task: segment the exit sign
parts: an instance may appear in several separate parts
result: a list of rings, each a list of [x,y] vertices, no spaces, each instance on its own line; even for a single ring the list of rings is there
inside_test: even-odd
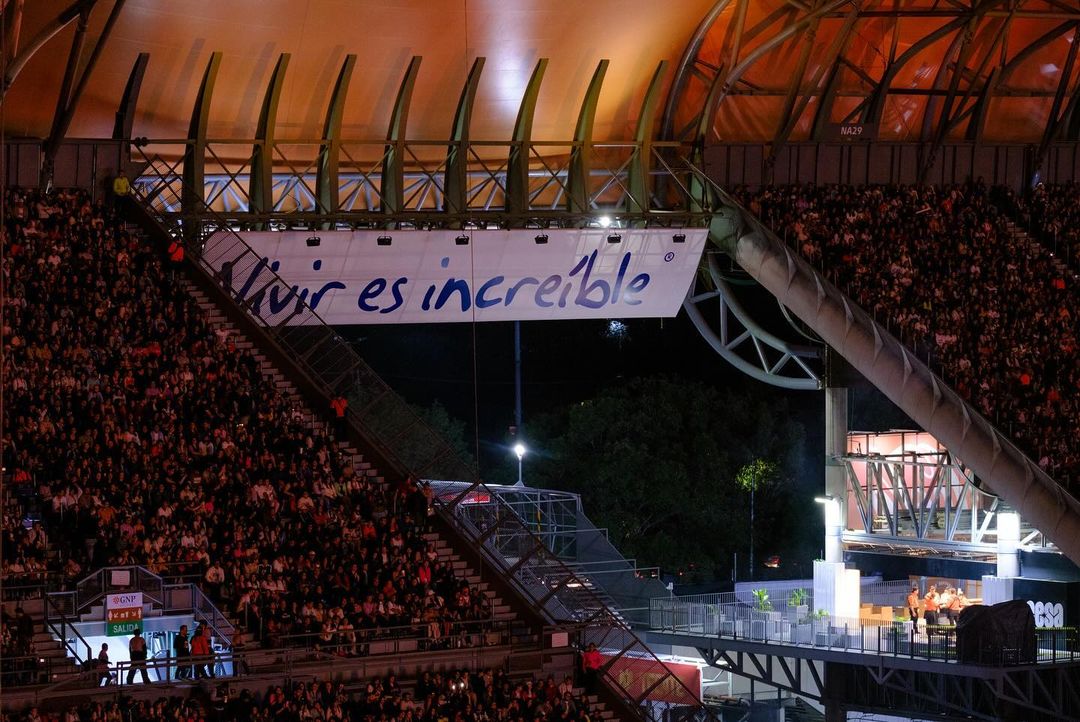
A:
[[[106,595],[106,636],[129,636],[133,634],[135,629],[141,626],[143,607],[143,596],[141,592],[131,592]]]

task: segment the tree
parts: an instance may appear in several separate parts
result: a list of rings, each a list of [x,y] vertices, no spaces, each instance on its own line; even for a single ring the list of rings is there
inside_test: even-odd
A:
[[[626,555],[645,565],[656,565],[702,578],[723,576],[733,552],[745,550],[746,500],[738,479],[739,471],[754,459],[771,459],[768,504],[759,504],[760,527],[779,529],[789,515],[788,490],[802,454],[803,427],[791,419],[783,404],[742,393],[723,393],[702,383],[665,377],[635,380],[603,391],[596,397],[538,417],[530,422],[530,453],[526,477],[530,485],[581,492],[587,513],[597,525],[608,529],[612,542]],[[504,475],[511,477],[508,463]]]

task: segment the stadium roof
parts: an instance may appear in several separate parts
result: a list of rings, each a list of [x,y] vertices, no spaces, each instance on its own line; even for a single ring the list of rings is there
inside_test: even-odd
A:
[[[1040,142],[1051,119],[1065,116],[1080,96],[1080,63],[1074,62],[1080,30],[1080,4],[1075,0],[543,0],[194,0],[179,3],[157,0],[3,0],[9,33],[15,26],[15,9],[23,7],[17,52],[26,52],[37,35],[67,9],[90,8],[83,64],[116,1],[124,3],[68,130],[68,137],[108,137],[126,80],[138,53],[151,53],[133,133],[154,138],[184,138],[199,82],[212,50],[225,53],[210,114],[210,137],[253,138],[262,97],[279,53],[292,53],[278,116],[278,138],[313,138],[319,136],[326,103],[345,54],[358,55],[344,116],[343,137],[374,140],[384,136],[397,89],[411,55],[424,56],[410,113],[409,138],[446,138],[460,91],[473,58],[487,57],[472,118],[474,139],[509,139],[523,91],[538,57],[551,58],[539,97],[533,136],[536,140],[570,138],[583,94],[599,58],[611,59],[597,114],[595,139],[629,137],[648,80],[661,58],[677,62],[689,45],[669,114],[667,132],[687,139],[704,126],[714,140],[763,141],[819,137],[825,125],[846,121],[877,123],[882,140],[980,139],[1013,142]],[[32,55],[15,80],[4,102],[3,124],[8,135],[48,136],[78,18]],[[712,120],[700,123],[701,107],[708,106]]]

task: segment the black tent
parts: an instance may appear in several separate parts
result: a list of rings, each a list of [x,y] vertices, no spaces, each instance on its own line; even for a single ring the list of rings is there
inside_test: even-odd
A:
[[[1015,600],[989,606],[975,605],[964,610],[959,617],[956,629],[957,659],[963,663],[986,664],[1018,664],[1033,663],[1036,659],[1037,649],[1034,616],[1026,602],[1021,600]]]

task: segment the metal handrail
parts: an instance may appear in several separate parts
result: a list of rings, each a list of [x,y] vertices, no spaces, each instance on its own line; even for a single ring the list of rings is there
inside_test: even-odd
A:
[[[69,621],[68,617],[56,604],[54,598],[50,595],[45,598],[45,611],[44,620],[46,627],[57,636],[68,653],[81,664],[93,658],[93,652],[92,647],[79,631],[73,621]],[[82,643],[86,650],[86,658],[80,658],[78,651],[78,646],[72,646],[68,636],[68,629],[74,634],[75,639]],[[60,626],[58,630],[50,610],[55,611],[59,618]]]
[[[415,642],[418,649],[431,648],[432,644],[453,646],[457,643],[471,642],[477,637],[485,638],[489,635],[498,635],[498,641],[493,644],[482,641],[479,645],[471,644],[466,646],[514,646],[513,623],[509,620],[481,620],[451,623],[448,629],[444,629],[442,624],[437,623],[438,636],[430,636],[431,624],[423,622],[411,625],[340,631],[334,632],[335,636],[353,636],[351,641],[324,641],[321,632],[283,635],[276,638],[280,645],[267,645],[266,649],[316,648],[335,654],[347,656],[368,656],[372,654],[372,644],[378,649],[379,643],[391,643],[392,648],[375,654],[397,653],[402,642]]]
[[[555,624],[586,621],[594,625],[583,634],[583,642],[592,641],[614,648],[618,654],[604,668],[604,679],[611,690],[644,717],[644,699],[638,699],[613,672],[614,661],[632,650],[654,663],[657,676],[670,678],[711,720],[716,718],[700,704],[698,692],[690,690],[632,633],[631,628],[531,533],[524,537],[532,548],[526,558],[512,563],[485,543],[490,536],[456,512],[459,501],[482,486],[475,468],[462,462],[448,443],[432,430],[307,304],[305,299],[289,296],[292,287],[267,267],[258,282],[268,299],[272,290],[291,300],[276,312],[267,307],[254,314],[248,304],[237,305],[330,396],[353,387],[358,404],[349,403],[348,418],[399,476],[417,478],[453,478],[473,482],[464,493],[449,502],[436,500],[436,510],[496,568],[502,571],[512,585]],[[212,278],[223,283],[216,261],[228,260],[236,278],[261,263],[261,259],[228,222],[202,202],[199,188],[197,217],[182,218],[158,211],[133,183],[132,195],[164,234],[184,242],[191,259]],[[500,520],[528,531],[516,511],[489,490]],[[530,558],[558,571],[552,574],[532,574],[525,563]],[[220,234],[208,259],[206,242],[214,232]]]

